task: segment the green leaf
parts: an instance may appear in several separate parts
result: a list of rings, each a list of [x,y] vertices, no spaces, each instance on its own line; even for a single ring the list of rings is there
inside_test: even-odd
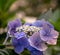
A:
[[[8,11],[10,7],[16,0],[8,0],[5,6],[4,10],[7,11]]]
[[[27,49],[23,49],[25,50],[20,54],[23,55],[30,55],[30,53]]]
[[[6,3],[8,0],[0,0],[0,10],[2,10],[6,7],[4,7]]]
[[[51,19],[52,14],[53,16],[52,9],[51,9],[46,12],[40,15],[41,16],[37,19],[42,19],[49,20],[50,17]]]
[[[51,19],[49,20],[54,20],[52,21],[56,22],[60,16],[60,9],[56,9],[52,16],[51,15]]]
[[[5,49],[7,48],[3,49],[0,49],[0,55],[3,55],[1,54],[6,55],[19,55],[15,53],[14,50],[10,49]]]
[[[52,47],[50,47],[45,51],[42,53],[45,55],[52,55]]]

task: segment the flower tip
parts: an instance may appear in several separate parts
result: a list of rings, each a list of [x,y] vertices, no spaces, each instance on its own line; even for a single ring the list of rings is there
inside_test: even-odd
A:
[[[57,39],[53,39],[46,42],[50,45],[56,45],[57,43]]]

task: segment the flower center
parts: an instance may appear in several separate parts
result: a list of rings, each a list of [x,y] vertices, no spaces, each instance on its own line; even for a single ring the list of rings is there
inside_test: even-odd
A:
[[[41,27],[32,26],[24,25],[23,26],[17,27],[16,30],[17,32],[21,32],[22,31],[30,36],[35,32],[37,32],[41,30]]]

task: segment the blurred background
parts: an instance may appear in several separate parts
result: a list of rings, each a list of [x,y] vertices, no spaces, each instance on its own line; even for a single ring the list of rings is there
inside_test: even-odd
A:
[[[60,0],[0,0],[0,55],[14,55],[12,54],[17,55],[19,55],[15,53],[13,49],[9,44],[8,42],[6,45],[4,45],[2,44],[4,40],[6,37],[7,27],[7,23],[11,20],[15,20],[13,19],[17,18],[21,19],[22,23],[27,22],[31,23],[36,21],[38,19],[43,19],[43,17],[46,21],[47,20],[52,24],[53,24],[54,27],[59,33],[60,34]],[[58,42],[57,40],[57,45],[49,47],[44,53],[44,55],[60,55],[60,36],[59,34]],[[27,52],[26,48],[25,51],[20,55],[30,55],[29,52]],[[9,43],[10,38],[8,41]]]

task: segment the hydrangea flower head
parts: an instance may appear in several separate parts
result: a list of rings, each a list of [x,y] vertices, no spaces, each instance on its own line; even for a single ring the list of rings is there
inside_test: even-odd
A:
[[[43,51],[45,51],[46,50],[48,46],[47,47],[46,42],[48,44],[55,45],[57,41],[58,35],[58,33],[55,29],[54,31],[54,27],[48,22],[44,20],[38,20],[35,22],[31,24],[30,23],[26,23],[22,25],[20,21],[17,19],[8,23],[8,33],[6,33],[10,35],[8,36],[12,36],[11,39],[11,43],[14,48],[15,52],[19,54],[20,53],[24,51],[24,48],[28,49],[29,52],[30,50],[31,55],[43,55]]]

